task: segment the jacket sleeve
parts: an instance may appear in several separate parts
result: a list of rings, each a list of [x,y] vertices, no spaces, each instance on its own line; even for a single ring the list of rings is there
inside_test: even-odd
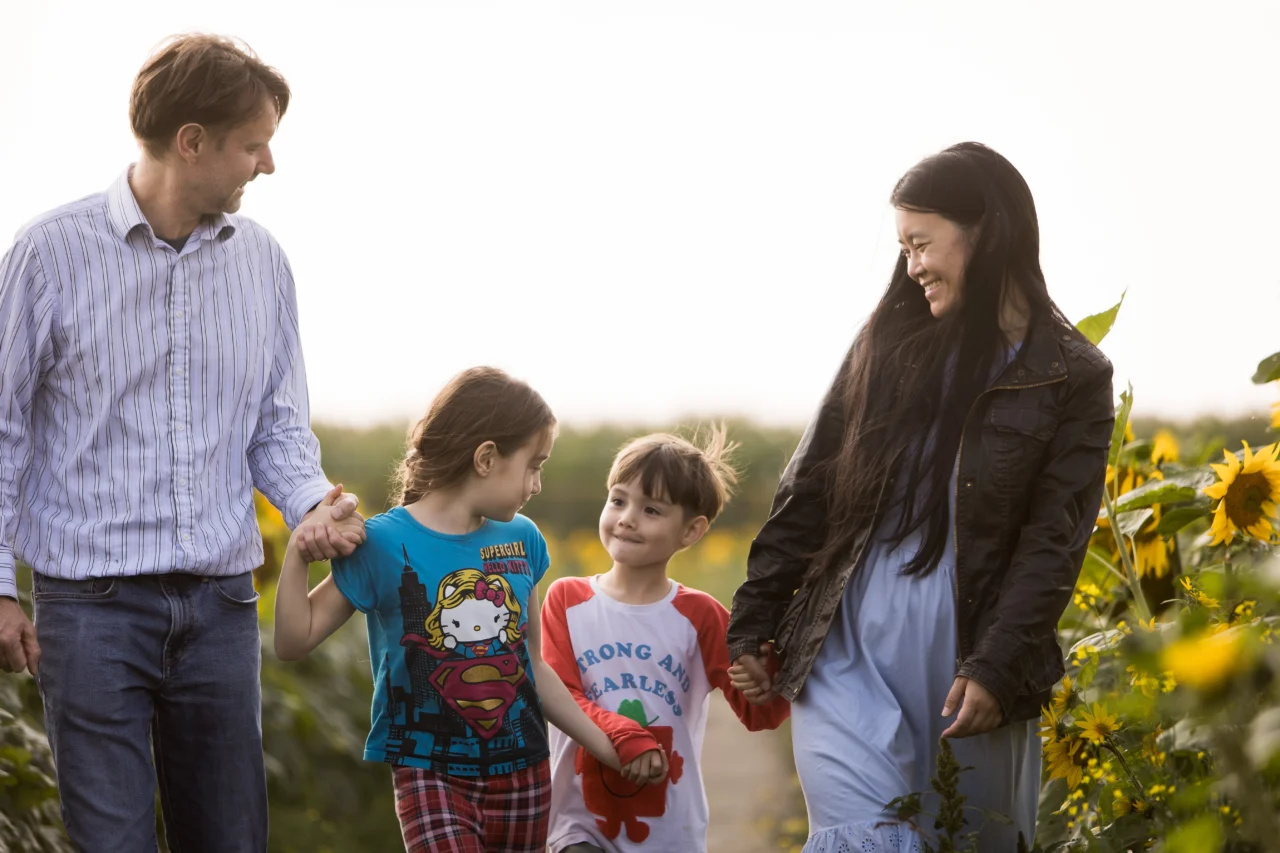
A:
[[[540,612],[542,633],[542,658],[556,673],[590,720],[608,736],[624,765],[648,751],[662,748],[656,738],[633,720],[598,706],[585,695],[567,623],[567,611],[569,604],[569,584],[557,580],[548,590]]]
[[[768,519],[751,544],[748,555],[747,578],[734,594],[727,632],[730,662],[743,654],[757,654],[761,643],[772,640],[782,616],[798,588],[814,553],[825,543],[828,529],[825,496],[826,463],[835,456],[842,442],[845,417],[841,390],[843,379],[857,345],[854,341],[816,414],[810,422],[782,475]]]
[[[1096,374],[1084,378],[1065,401],[1065,415],[1049,445],[1044,466],[1036,478],[1028,511],[1000,591],[992,621],[978,641],[972,654],[962,664],[958,674],[979,682],[998,698],[1006,714],[1029,680],[1032,651],[1037,641],[1055,632],[1058,621],[1069,602],[1097,519],[1115,415],[1112,391],[1112,366],[1098,353]]]

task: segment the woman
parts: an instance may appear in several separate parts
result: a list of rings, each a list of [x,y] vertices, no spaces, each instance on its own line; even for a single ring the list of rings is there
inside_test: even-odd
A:
[[[1040,266],[1038,221],[1030,190],[1019,172],[1001,155],[977,143],[960,143],[924,160],[904,175],[891,194],[902,251],[885,294],[853,345],[784,474],[770,516],[750,549],[747,579],[735,594],[728,634],[736,682],[754,702],[778,693],[793,701],[793,750],[808,809],[811,835],[804,851],[921,850],[917,827],[895,823],[884,807],[893,797],[928,789],[942,737],[954,738],[968,805],[1005,814],[1015,825],[999,825],[967,809],[968,832],[982,826],[979,850],[1014,850],[1019,833],[1032,842],[1040,777],[1039,710],[1064,671],[1055,625],[1068,602],[1096,520],[1114,417],[1110,362],[1072,327],[1050,298]],[[772,641],[782,666],[771,680],[762,664]]]

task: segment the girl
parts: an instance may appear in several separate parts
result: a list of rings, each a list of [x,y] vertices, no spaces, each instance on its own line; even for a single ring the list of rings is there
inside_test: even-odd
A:
[[[916,827],[895,825],[883,807],[896,796],[929,789],[940,737],[967,738],[954,743],[967,805],[1005,814],[1014,826],[982,825],[981,850],[1015,850],[1019,833],[1032,842],[1040,777],[1039,709],[1064,671],[1055,625],[1069,600],[1097,516],[1114,418],[1110,363],[1073,328],[1049,297],[1040,264],[1038,222],[1030,190],[1012,163],[983,145],[963,142],[921,162],[899,180],[892,197],[902,249],[888,289],[854,344],[782,478],[770,518],[750,547],[747,580],[735,594],[729,633],[734,682],[755,702],[776,692],[792,700],[794,754],[808,809],[811,835],[804,851],[923,849]],[[772,681],[760,664],[771,640],[782,654],[782,668]],[[968,811],[970,832],[982,823],[977,811]]]
[[[401,467],[402,505],[366,522],[367,541],[349,557],[334,560],[332,573],[307,595],[307,566],[291,539],[277,590],[275,648],[281,660],[300,659],[359,610],[366,616],[375,687],[371,729],[364,758],[393,764],[397,810],[407,851],[455,851],[461,853],[544,851],[549,821],[550,779],[546,721],[552,722],[609,767],[619,769],[618,756],[605,734],[587,718],[554,671],[541,658],[537,584],[548,568],[546,543],[534,524],[518,512],[541,489],[540,474],[554,443],[556,422],[548,406],[532,388],[494,368],[474,368],[457,375],[438,395],[411,434],[409,452]]]

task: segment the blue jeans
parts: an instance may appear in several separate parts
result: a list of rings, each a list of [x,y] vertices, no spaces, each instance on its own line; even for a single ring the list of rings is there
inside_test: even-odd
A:
[[[42,650],[39,677],[47,730],[56,766],[63,819],[71,841],[84,853],[150,853],[155,850],[155,794],[158,784],[168,843],[173,853],[260,853],[267,848],[267,804],[261,733],[260,640],[255,593],[250,572],[222,579],[177,574],[69,581],[34,575],[33,592],[37,637]]]

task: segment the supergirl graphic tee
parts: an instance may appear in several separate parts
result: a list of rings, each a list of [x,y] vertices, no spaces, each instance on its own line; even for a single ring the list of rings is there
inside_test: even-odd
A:
[[[504,775],[535,765],[548,757],[547,729],[536,693],[525,637],[528,601],[549,564],[545,540],[531,520],[519,515],[507,523],[486,520],[476,532],[449,536],[424,527],[402,506],[366,521],[367,540],[351,556],[333,560],[333,577],[340,592],[366,617],[375,691],[365,759],[471,777]]]

